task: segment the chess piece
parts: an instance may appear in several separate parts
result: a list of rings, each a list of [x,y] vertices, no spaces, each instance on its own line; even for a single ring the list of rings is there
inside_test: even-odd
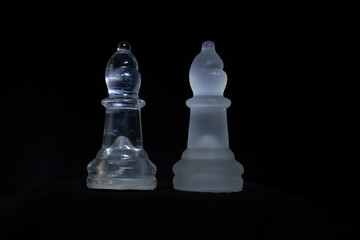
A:
[[[145,106],[145,102],[138,97],[141,80],[137,61],[130,49],[130,44],[124,41],[119,43],[117,50],[107,64],[105,74],[109,97],[102,100],[102,104],[106,109],[106,113],[104,133],[102,147],[98,152],[95,159],[88,164],[87,187],[99,189],[112,189],[123,190],[127,189],[144,190],[152,190],[156,188],[156,166],[149,159],[147,154],[143,148],[141,126],[141,108]]]
[[[227,115],[226,110],[230,105],[232,101],[222,96],[227,82],[227,76],[223,70],[223,62],[216,52],[214,42],[208,41],[203,43],[201,52],[196,57],[193,61],[190,70],[190,83],[193,93],[193,97],[187,100],[186,104],[190,109],[190,120],[188,136],[187,149],[183,152],[181,160],[176,163],[173,167],[174,176],[173,181],[174,188],[178,190],[202,192],[234,192],[241,191],[243,186],[243,181],[241,176],[243,172],[243,166],[235,160],[233,152],[229,148],[227,121]]]

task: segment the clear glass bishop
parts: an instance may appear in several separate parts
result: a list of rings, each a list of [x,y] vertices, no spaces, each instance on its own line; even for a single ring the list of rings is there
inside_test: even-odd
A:
[[[145,106],[145,101],[139,98],[138,94],[141,83],[141,77],[138,68],[138,64],[136,59],[132,53],[129,42],[124,41],[119,43],[117,50],[110,59],[106,67],[105,78],[109,94],[108,98],[102,100],[102,105],[106,108],[106,112],[104,132],[102,147],[98,152],[95,159],[88,164],[87,169],[88,173],[87,182],[87,187],[98,189],[109,189],[124,190],[128,189],[141,190],[151,190],[156,188],[156,166],[150,161],[146,152],[143,148],[141,125],[141,108]]]

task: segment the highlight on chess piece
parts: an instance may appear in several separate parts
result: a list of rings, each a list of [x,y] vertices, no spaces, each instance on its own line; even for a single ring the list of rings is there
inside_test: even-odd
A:
[[[205,41],[202,45],[202,50],[194,59],[191,66],[189,75],[190,83],[193,93],[193,97],[187,100],[186,104],[190,109],[190,119],[188,136],[187,149],[183,152],[181,160],[175,163],[173,167],[173,171],[175,175],[173,179],[173,185],[176,190],[203,192],[233,192],[242,191],[243,183],[242,175],[244,170],[241,164],[235,160],[233,152],[229,148],[227,117],[226,109],[230,106],[231,101],[222,96],[227,83],[227,76],[223,69],[223,62],[215,50],[215,44],[210,41]]]
[[[131,51],[129,42],[124,41],[119,43],[117,50],[111,57],[106,66],[105,77],[109,95],[108,98],[103,99],[101,103],[106,109],[106,115],[102,147],[98,152],[95,159],[90,162],[87,167],[88,174],[87,181],[87,187],[97,189],[107,189],[124,190],[128,189],[139,190],[152,190],[156,188],[156,166],[150,161],[148,156],[143,147],[141,125],[141,108],[145,106],[145,102],[138,95],[141,82],[141,78],[138,69],[138,62]]]

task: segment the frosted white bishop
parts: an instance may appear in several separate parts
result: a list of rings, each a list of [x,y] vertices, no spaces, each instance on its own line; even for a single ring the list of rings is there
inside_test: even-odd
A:
[[[214,43],[210,41],[205,41],[202,46],[202,50],[195,58],[192,63],[190,70],[190,83],[193,93],[193,97],[187,100],[186,104],[190,109],[190,122],[189,127],[187,149],[183,152],[181,160],[176,163],[173,167],[174,176],[173,181],[174,188],[178,190],[202,192],[233,192],[242,191],[243,183],[242,175],[244,170],[241,164],[235,160],[233,152],[229,148],[226,108],[230,107],[231,101],[222,96],[227,83],[227,76],[223,69],[223,62],[216,52]]]

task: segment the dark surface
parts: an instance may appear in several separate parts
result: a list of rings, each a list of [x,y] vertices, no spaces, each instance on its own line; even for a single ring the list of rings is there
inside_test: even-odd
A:
[[[280,193],[274,190],[246,181],[243,192],[233,193],[197,193],[176,191],[166,186],[161,186],[153,191],[120,191],[90,190],[85,187],[84,182],[75,182],[55,181],[33,187],[19,193],[1,202],[0,215],[0,224],[1,234],[9,237],[22,236],[25,232],[27,237],[32,237],[52,239],[61,239],[65,237],[78,236],[89,238],[109,237],[119,239],[235,239],[333,239],[333,234],[325,218],[311,204],[297,197]]]

